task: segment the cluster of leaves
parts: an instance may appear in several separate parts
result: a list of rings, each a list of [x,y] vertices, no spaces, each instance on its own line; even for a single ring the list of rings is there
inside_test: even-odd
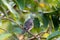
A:
[[[31,31],[29,33],[27,30],[25,34],[22,34],[25,35],[25,37],[28,37],[23,40],[27,40],[32,37],[35,37],[31,39],[36,40],[34,39],[38,40],[40,38],[42,40],[42,39],[49,40],[50,40],[56,37],[57,38],[60,34],[60,1],[58,0],[0,0],[0,33],[1,37],[0,35],[0,40],[19,40],[19,39],[18,35],[23,35],[20,33],[22,33],[23,29],[21,28],[23,28],[22,24],[23,26],[26,19],[27,21],[29,17],[33,18],[34,20],[33,21],[34,25]],[[39,38],[36,37],[40,36],[39,37]]]

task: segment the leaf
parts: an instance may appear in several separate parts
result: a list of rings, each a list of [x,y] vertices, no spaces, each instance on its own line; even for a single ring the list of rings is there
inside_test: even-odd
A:
[[[24,10],[27,6],[28,5],[32,3],[32,0],[13,0],[17,5],[17,6],[20,10]]]
[[[21,34],[22,32],[22,31],[19,27],[19,26],[14,23],[10,22],[9,21],[8,26],[7,28],[10,33],[12,33],[12,32],[16,34],[17,36],[17,34]]]
[[[45,14],[40,14],[44,27],[46,28],[49,22],[49,16]]]
[[[10,21],[8,24],[7,30],[11,33],[13,32],[14,28],[14,27]]]
[[[14,39],[15,40],[19,40],[16,34],[14,33],[12,33],[12,38],[11,36],[12,40]]]
[[[21,15],[20,13],[20,20],[22,24],[24,23],[25,19],[24,17],[26,16],[22,13]]]
[[[31,7],[31,12],[37,12],[38,10],[38,3],[33,1],[32,0]]]
[[[48,36],[46,40],[52,40],[52,38],[59,36],[60,36],[60,31],[57,31],[53,33]]]
[[[37,30],[38,29],[32,28],[31,33],[36,34],[38,33]]]
[[[2,7],[0,5],[0,11],[4,13],[4,11]]]
[[[42,34],[44,35],[41,37],[46,38],[50,35],[48,33],[44,33],[46,34]]]
[[[42,8],[44,8],[46,4],[44,3],[39,3],[39,6]]]
[[[38,32],[40,32],[40,22],[38,18],[34,18],[33,23],[34,21],[34,29]]]
[[[17,12],[11,7],[12,6],[8,4],[6,0],[2,0],[3,4],[7,7],[14,16],[16,19],[20,17],[19,16]]]
[[[22,30],[18,27],[17,26],[14,30],[14,32],[17,36],[17,34],[21,34],[22,32]]]
[[[58,17],[54,15],[53,17],[52,15],[52,19],[55,30],[58,30],[59,26],[59,18]]]
[[[50,3],[55,4],[59,1],[57,0],[45,0],[45,2],[52,4]]]
[[[25,1],[27,0],[16,0],[16,1],[19,6],[20,10],[23,10],[25,6]]]
[[[40,2],[40,0],[37,1]]]
[[[12,36],[10,33],[5,33],[0,35],[0,40],[4,40],[9,37]]]
[[[1,0],[0,1],[0,6],[2,4]]]
[[[40,26],[40,22],[38,18],[34,18],[33,22],[34,20],[34,27],[39,28]]]
[[[8,26],[8,21],[6,20],[2,20],[2,25],[0,26],[1,30],[2,28],[4,32],[5,31],[6,32],[8,30],[6,30]],[[4,29],[5,29],[5,30],[4,31]]]

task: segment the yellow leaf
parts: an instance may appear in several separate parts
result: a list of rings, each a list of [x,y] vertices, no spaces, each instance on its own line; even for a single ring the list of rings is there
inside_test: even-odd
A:
[[[47,33],[45,33],[45,35],[44,33],[42,37],[46,38],[50,35]]]
[[[45,3],[39,3],[39,6],[43,8],[45,7]]]

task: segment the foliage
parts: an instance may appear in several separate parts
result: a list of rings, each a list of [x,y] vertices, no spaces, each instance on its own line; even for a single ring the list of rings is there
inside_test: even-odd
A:
[[[33,40],[39,40],[39,39],[43,40],[43,39],[47,40],[51,40],[57,36],[58,35],[60,35],[60,31],[59,33],[60,29],[60,0],[0,0],[0,33],[1,37],[0,35],[0,40],[11,40],[9,39],[14,40],[30,40],[28,39]],[[24,27],[25,23],[29,18],[33,19],[33,24],[34,24],[30,31],[26,30],[24,30]],[[22,32],[25,31],[25,32],[23,35]]]

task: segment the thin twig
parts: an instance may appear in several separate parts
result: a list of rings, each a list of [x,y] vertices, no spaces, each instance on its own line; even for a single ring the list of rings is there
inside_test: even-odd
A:
[[[38,37],[38,36],[42,39],[43,38],[44,39],[46,38],[40,37],[46,32],[40,32],[40,33],[35,36],[34,36],[28,39],[34,39]]]

